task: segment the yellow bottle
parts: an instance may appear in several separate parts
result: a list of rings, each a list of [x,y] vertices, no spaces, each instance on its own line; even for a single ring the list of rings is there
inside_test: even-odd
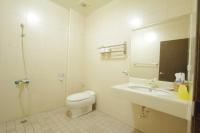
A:
[[[189,93],[187,88],[186,85],[180,85],[178,88],[178,97],[183,100],[189,100]]]

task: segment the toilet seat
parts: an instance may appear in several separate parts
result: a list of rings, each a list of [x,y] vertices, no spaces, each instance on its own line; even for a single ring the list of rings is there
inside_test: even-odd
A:
[[[90,94],[85,92],[83,92],[79,93],[73,94],[67,97],[67,100],[73,102],[75,102],[85,100],[89,98],[90,98],[91,95]]]

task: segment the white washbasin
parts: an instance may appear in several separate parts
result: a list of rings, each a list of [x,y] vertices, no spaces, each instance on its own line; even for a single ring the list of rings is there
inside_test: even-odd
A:
[[[157,88],[154,89],[146,86],[135,85],[131,85],[127,87],[129,88],[139,92],[150,93],[153,95],[162,95],[176,97],[176,94],[175,93],[165,89]]]
[[[154,93],[158,95],[162,95],[173,96],[175,97],[176,95],[175,94],[168,91],[162,90],[158,90],[160,89],[156,90],[152,90],[152,93]]]
[[[115,86],[112,87],[117,95],[118,95],[118,99],[120,97],[125,99],[131,102],[132,103],[137,104],[143,106],[145,106],[158,111],[170,114],[171,115],[184,119],[189,119],[188,116],[188,107],[189,103],[190,102],[179,99],[176,95],[176,93],[164,88],[160,88],[154,89],[147,86],[145,86],[134,84],[126,83],[128,84],[124,84]]]
[[[152,90],[150,89],[152,88],[143,86],[135,85],[131,85],[129,86],[128,87],[128,88],[133,89],[138,91],[149,92]]]

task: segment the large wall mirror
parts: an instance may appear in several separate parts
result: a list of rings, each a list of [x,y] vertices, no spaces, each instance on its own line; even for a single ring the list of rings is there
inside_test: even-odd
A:
[[[132,35],[130,63],[130,72],[132,77],[143,78],[151,79],[156,78],[162,81],[167,81],[171,82],[175,81],[175,73],[185,73],[187,80],[188,74],[187,68],[189,57],[189,49],[190,27],[190,15],[185,15],[162,22],[137,29],[133,30]]]

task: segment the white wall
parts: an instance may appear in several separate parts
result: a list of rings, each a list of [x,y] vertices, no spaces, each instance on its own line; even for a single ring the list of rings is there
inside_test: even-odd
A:
[[[123,83],[128,82],[128,77],[122,74],[122,70],[127,69],[128,64],[128,60],[108,60],[110,61],[101,60],[98,48],[104,45],[114,44],[118,44],[127,41],[130,47],[131,31],[129,23],[132,18],[139,17],[143,19],[144,24],[154,23],[159,21],[186,14],[190,13],[192,8],[192,0],[114,0],[105,6],[99,9],[91,15],[87,17],[86,22],[86,35],[85,58],[85,73],[86,89],[92,89],[97,92],[97,107],[99,110],[109,114],[120,120],[138,128],[146,133],[159,133],[164,132],[169,133],[183,133],[186,129],[187,122],[174,117],[172,118],[169,116],[168,118],[166,114],[161,113],[160,112],[158,116],[153,110],[152,113],[154,114],[147,119],[138,121],[136,118],[139,115],[136,110],[138,109],[135,105],[133,109],[131,104],[124,99],[117,98],[110,87],[114,85]],[[163,124],[162,129],[160,128],[159,124]],[[147,125],[153,124],[155,128]],[[162,118],[163,117],[165,121],[161,122]],[[142,124],[142,123],[146,121],[146,124]]]
[[[83,65],[84,61],[83,59],[83,55],[85,36],[85,17],[79,13],[71,9],[70,10],[70,21],[69,28],[70,26],[69,33],[69,45],[68,49],[67,68],[67,95],[81,91],[83,91],[82,90],[84,86],[83,76],[84,70]]]
[[[47,0],[1,0],[0,3],[0,42],[0,121],[17,118],[22,116],[20,108],[18,95],[19,91],[14,84],[14,80],[24,79],[21,53],[20,34],[20,23],[24,22],[25,28],[25,53],[28,69],[28,76],[31,80],[30,89],[30,97],[26,91],[23,94],[23,103],[26,107],[26,111],[30,110],[30,113],[40,112],[59,107],[65,105],[65,81],[60,82],[57,76],[60,72],[65,74],[66,68],[66,62],[68,21],[69,13],[66,9],[62,8]],[[29,13],[36,14],[29,16],[33,21],[27,21],[27,16]]]

